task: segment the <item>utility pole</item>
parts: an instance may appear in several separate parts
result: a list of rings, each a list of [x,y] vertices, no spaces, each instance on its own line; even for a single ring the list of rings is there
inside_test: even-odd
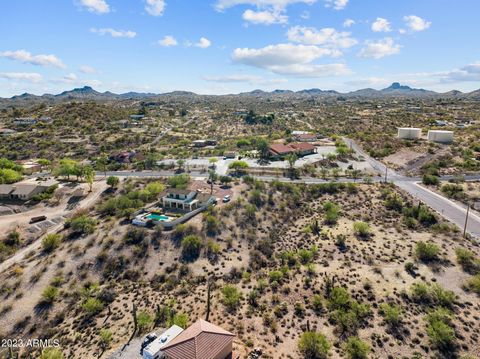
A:
[[[389,167],[385,166],[385,183],[387,183],[388,168]]]
[[[466,233],[468,221],[469,211],[470,207],[470,203],[467,204],[467,209],[465,223],[464,228],[463,235],[464,239],[466,237]]]

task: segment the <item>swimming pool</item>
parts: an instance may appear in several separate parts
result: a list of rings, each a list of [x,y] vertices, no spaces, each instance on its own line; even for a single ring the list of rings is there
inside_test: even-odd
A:
[[[156,213],[152,213],[148,215],[147,218],[150,219],[157,221],[169,221],[170,219],[170,217],[164,215],[154,214]]]

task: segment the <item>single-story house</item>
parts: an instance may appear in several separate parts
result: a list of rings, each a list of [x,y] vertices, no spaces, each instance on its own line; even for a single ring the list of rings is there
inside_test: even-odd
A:
[[[183,331],[166,345],[161,350],[167,359],[231,359],[233,356],[233,340],[235,335],[215,325],[201,319]]]
[[[46,191],[50,188],[54,186],[58,185],[58,181],[51,179],[38,181],[32,180],[28,180],[8,185],[0,185],[0,198],[18,200],[22,200],[26,201],[32,199],[36,195],[42,193]]]
[[[273,144],[269,146],[269,150],[270,156],[274,159],[283,159],[288,155],[293,153],[299,156],[303,156],[315,153],[316,147],[308,143],[291,143],[289,144]]]
[[[291,143],[290,146],[291,147],[293,148],[296,154],[300,156],[304,156],[309,155],[315,153],[316,147],[308,143]]]
[[[196,191],[185,189],[169,188],[171,189],[167,189],[165,194],[161,200],[164,208],[177,208],[191,211],[205,205],[213,204],[215,200],[213,196]]]

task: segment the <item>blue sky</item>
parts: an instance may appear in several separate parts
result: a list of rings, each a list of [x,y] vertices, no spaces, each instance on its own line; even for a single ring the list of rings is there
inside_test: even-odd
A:
[[[373,0],[101,0],[17,0],[0,2],[0,96],[7,97],[25,92],[38,94],[55,93],[78,86],[89,85],[100,91],[126,92],[131,91],[165,92],[175,90],[186,90],[207,94],[235,93],[257,89],[272,90],[277,88],[297,90],[312,87],[348,91],[366,87],[383,88],[395,80],[408,85],[442,91],[454,89],[469,91],[480,88],[480,28],[478,24],[480,1],[468,0],[409,0],[395,1]]]

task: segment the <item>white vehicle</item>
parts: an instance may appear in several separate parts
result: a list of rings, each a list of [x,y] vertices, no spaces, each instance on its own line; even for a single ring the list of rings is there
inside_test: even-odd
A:
[[[226,203],[230,201],[231,199],[230,195],[225,195],[223,198],[223,202]]]
[[[182,328],[176,325],[174,325],[171,327],[161,335],[150,343],[143,351],[142,355],[143,359],[162,359],[165,357],[162,351],[163,346],[164,347],[171,341],[180,334],[183,330]]]

